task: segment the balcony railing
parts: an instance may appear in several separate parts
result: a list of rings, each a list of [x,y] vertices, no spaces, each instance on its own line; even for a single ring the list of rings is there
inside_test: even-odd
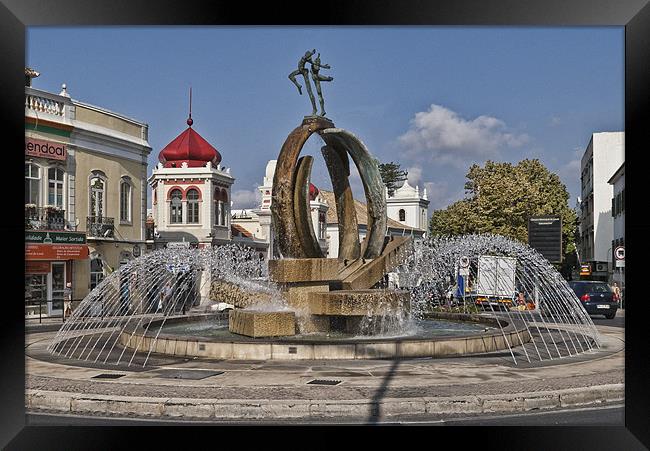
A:
[[[25,109],[32,110],[38,112],[43,112],[57,116],[64,117],[65,115],[65,103],[55,98],[52,94],[29,89],[25,96]]]
[[[86,232],[88,237],[101,238],[114,238],[114,218],[95,216],[87,217],[87,221]]]
[[[65,219],[65,210],[49,207],[45,207],[25,206],[25,230],[71,230],[68,223]]]

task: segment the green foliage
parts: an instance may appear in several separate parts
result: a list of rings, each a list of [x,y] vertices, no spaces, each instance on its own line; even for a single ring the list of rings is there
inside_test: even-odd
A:
[[[487,161],[484,167],[475,164],[469,168],[465,185],[467,197],[442,210],[433,211],[429,228],[431,235],[456,235],[472,233],[492,233],[506,236],[527,243],[528,228],[528,220],[531,216],[544,215],[559,215],[562,219],[563,250],[566,256],[575,252],[574,237],[577,220],[576,214],[568,205],[569,195],[564,185],[556,174],[552,173],[537,159],[530,160],[526,159],[516,164]]]
[[[378,165],[379,169],[382,179],[383,183],[388,187],[389,196],[393,194],[395,189],[401,186],[403,182],[407,179],[408,171],[399,169],[401,165],[393,162],[387,163],[381,163],[377,160]]]

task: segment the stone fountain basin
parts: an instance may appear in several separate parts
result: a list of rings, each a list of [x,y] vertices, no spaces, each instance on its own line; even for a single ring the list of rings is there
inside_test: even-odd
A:
[[[225,339],[183,335],[174,335],[161,332],[155,341],[155,337],[162,319],[152,321],[148,332],[143,335],[146,325],[126,327],[121,333],[119,340],[122,345],[132,350],[136,348],[140,352],[148,352],[153,341],[153,353],[176,357],[239,360],[343,360],[366,359],[418,358],[427,357],[437,358],[488,353],[508,349],[508,341],[513,347],[530,341],[531,337],[524,324],[517,324],[471,314],[431,313],[428,318],[481,323],[496,328],[487,332],[463,336],[438,336],[434,338],[409,337],[348,339],[337,341],[278,337],[270,338],[257,338],[241,337]],[[183,322],[201,321],[212,318],[224,318],[214,315],[194,315],[189,317],[168,318],[164,324],[175,324]],[[502,332],[497,322],[501,322]]]

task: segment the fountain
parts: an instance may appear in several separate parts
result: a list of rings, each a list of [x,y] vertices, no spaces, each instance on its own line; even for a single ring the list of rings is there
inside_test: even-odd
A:
[[[286,259],[285,273],[277,273],[276,279],[285,280],[290,277],[293,282],[273,282],[266,265],[252,250],[235,245],[201,249],[165,249],[146,254],[128,263],[104,279],[81,303],[61,328],[48,348],[54,356],[101,365],[145,365],[157,356],[245,359],[342,359],[427,357],[478,354],[507,350],[515,362],[522,358],[531,363],[564,358],[587,352],[599,346],[598,332],[577,298],[554,268],[538,253],[524,244],[496,235],[470,235],[417,242],[404,251],[389,278],[397,281],[400,289],[390,289],[383,280],[372,289],[347,288],[340,282],[324,285],[323,280],[314,280],[297,266],[302,259]],[[515,283],[518,289],[535,298],[536,309],[505,308],[497,302],[488,302],[477,308],[480,298],[472,291],[456,300],[457,306],[446,306],[444,295],[453,284],[459,261],[465,256],[470,262],[468,281],[480,278],[478,262],[485,255],[508,256],[516,261]],[[322,265],[309,266],[311,273],[322,274],[329,266],[337,268],[329,259],[314,259],[322,261]],[[168,283],[174,288],[174,297],[161,305],[161,292]],[[225,314],[212,310],[220,302],[231,304],[236,308]]]
[[[414,243],[410,237],[386,236],[386,201],[378,165],[362,141],[349,131],[336,127],[330,119],[315,114],[315,102],[309,89],[314,112],[289,134],[279,153],[274,178],[271,211],[280,257],[265,264],[252,250],[235,245],[196,249],[165,249],[146,254],[120,267],[92,290],[63,325],[48,348],[53,355],[100,364],[145,365],[158,354],[188,358],[253,359],[353,359],[429,357],[478,354],[508,350],[516,365],[517,355],[531,363],[577,355],[599,346],[598,332],[566,282],[544,258],[528,246],[500,236],[484,235],[443,238]],[[321,150],[331,179],[339,222],[339,258],[325,258],[314,234],[309,207],[308,189],[313,156],[299,156],[306,141],[315,133],[325,142]],[[358,170],[365,192],[368,220],[366,237],[360,241],[349,175],[351,158]],[[515,288],[534,301],[534,311],[513,301]],[[445,306],[446,293],[457,284],[458,295]],[[225,314],[213,310],[221,302],[235,307]]]

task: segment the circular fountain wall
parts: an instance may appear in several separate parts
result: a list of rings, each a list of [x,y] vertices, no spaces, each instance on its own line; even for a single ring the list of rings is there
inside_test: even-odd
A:
[[[432,313],[424,319],[410,323],[410,330],[391,336],[361,336],[349,334],[309,334],[260,339],[241,336],[229,332],[227,320],[223,316],[201,315],[168,319],[156,337],[155,332],[144,333],[144,339],[141,331],[125,328],[120,335],[120,343],[127,348],[142,352],[152,349],[155,353],[179,357],[245,360],[292,360],[301,359],[316,360],[441,357],[492,352],[506,349],[530,340],[523,325],[509,324],[502,320],[466,314]],[[157,331],[160,320],[153,320],[149,328]]]

